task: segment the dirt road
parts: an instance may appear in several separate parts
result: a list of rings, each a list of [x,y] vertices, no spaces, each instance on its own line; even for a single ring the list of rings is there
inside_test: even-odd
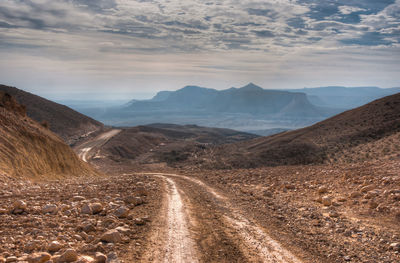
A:
[[[146,255],[143,258],[143,262],[302,262],[269,236],[266,231],[244,215],[227,198],[199,180],[174,174],[152,173],[145,173],[164,180],[165,186],[165,201],[160,217],[154,225]],[[131,174],[136,176],[140,174]]]
[[[99,135],[93,139],[82,144],[75,148],[75,150],[80,158],[84,161],[86,162],[95,154],[94,150],[99,148],[103,145],[110,139],[117,134],[122,131],[118,129],[113,129]]]
[[[200,180],[192,177],[175,174],[159,173],[130,173],[123,176],[152,176],[161,181],[164,186],[162,202],[158,216],[154,219],[146,242],[145,251],[142,256],[141,262],[174,262],[178,263],[193,262],[259,262],[294,263],[301,262],[298,258],[270,237],[265,229],[248,217],[229,200],[224,194],[219,192]],[[81,159],[87,161],[112,137],[121,131],[114,129],[100,135],[94,139],[83,144],[76,149]]]

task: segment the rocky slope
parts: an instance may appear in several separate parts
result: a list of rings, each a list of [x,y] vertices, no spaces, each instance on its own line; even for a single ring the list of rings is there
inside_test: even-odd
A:
[[[59,135],[68,144],[72,144],[78,140],[83,136],[85,136],[89,133],[97,131],[103,128],[103,124],[77,112],[68,107],[48,100],[38,96],[13,87],[2,85],[0,85],[0,90],[11,95],[21,104],[26,106],[27,115],[34,120],[40,123],[48,123],[50,130]]]
[[[225,167],[247,167],[267,165],[287,165],[332,162],[343,162],[357,160],[378,158],[382,157],[370,148],[377,144],[388,145],[399,138],[400,132],[400,93],[374,101],[361,107],[343,113],[309,127],[293,131],[286,132],[271,136],[219,147],[212,150],[213,157],[209,159],[207,151],[194,161],[200,163],[204,160],[210,165]],[[378,148],[380,153],[384,151],[385,156],[390,155],[395,158],[400,152],[398,147],[390,146],[387,150]],[[352,158],[346,160],[346,154]]]
[[[5,174],[14,178],[48,178],[89,175],[95,173],[89,166],[80,161],[74,152],[57,136],[49,130],[26,116],[25,107],[17,103],[13,97],[6,93],[0,91],[0,174]]]

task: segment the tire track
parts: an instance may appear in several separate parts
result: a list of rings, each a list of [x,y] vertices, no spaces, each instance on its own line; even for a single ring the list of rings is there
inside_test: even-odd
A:
[[[162,214],[160,220],[155,224],[156,228],[150,239],[151,244],[143,258],[142,262],[152,262],[195,263],[199,262],[196,255],[197,255],[194,242],[190,235],[188,228],[187,217],[184,210],[184,205],[180,194],[175,183],[172,179],[159,175],[155,175],[165,180],[166,195],[164,204],[162,210]]]
[[[83,160],[84,162],[88,162],[89,157],[90,158],[89,154],[92,149],[96,147],[100,147],[104,145],[109,140],[114,136],[118,134],[118,133],[122,131],[118,129],[113,129],[99,135],[93,139],[78,146],[75,151],[77,152],[79,158]]]
[[[174,182],[171,178],[180,178],[195,184],[201,187],[217,200],[220,206],[227,212],[223,217],[227,235],[229,235],[232,240],[236,240],[243,253],[248,258],[249,262],[265,262],[288,263],[300,263],[301,261],[272,238],[259,226],[254,222],[248,219],[238,210],[234,206],[228,199],[203,182],[197,179],[175,174],[151,173],[147,173],[145,174],[166,178],[169,184],[173,184],[176,191],[176,186]],[[172,262],[194,262],[192,261],[169,261]]]

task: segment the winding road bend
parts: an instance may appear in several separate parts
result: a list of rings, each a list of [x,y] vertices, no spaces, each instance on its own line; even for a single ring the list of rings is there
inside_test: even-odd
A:
[[[98,149],[114,136],[118,134],[118,133],[122,131],[118,129],[112,129],[110,130],[105,132],[99,135],[93,139],[82,144],[78,146],[75,150],[80,158],[85,162],[89,162],[88,161],[91,157],[93,155],[93,151],[94,149]]]

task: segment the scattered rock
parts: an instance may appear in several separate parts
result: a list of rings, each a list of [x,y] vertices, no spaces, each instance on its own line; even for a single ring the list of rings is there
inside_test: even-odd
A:
[[[97,214],[103,211],[103,205],[100,203],[94,203],[90,205],[90,207],[92,211],[93,214]]]
[[[60,250],[63,246],[62,245],[59,241],[52,241],[48,246],[48,251],[51,252],[56,252]]]
[[[120,207],[116,210],[114,214],[119,218],[125,218],[127,217],[129,213],[129,209],[127,207],[123,206]]]
[[[329,216],[335,218],[339,217],[339,213],[336,211],[331,211],[329,214]]]
[[[391,243],[389,247],[390,250],[392,250],[400,252],[400,243]]]
[[[329,196],[323,196],[322,199],[322,203],[324,206],[328,206],[332,205],[332,198]]]
[[[351,193],[350,196],[352,198],[356,198],[362,196],[362,194],[360,192],[356,191],[355,191]]]
[[[42,212],[46,214],[46,213],[53,214],[57,214],[58,210],[58,209],[57,205],[52,204],[48,204],[44,206],[43,205]]]
[[[118,230],[114,229],[106,232],[102,235],[100,239],[105,242],[110,243],[118,243],[122,241],[122,239],[121,235]]]
[[[27,252],[31,252],[35,250],[40,247],[41,242],[38,240],[34,240],[30,241],[25,244],[24,251]]]
[[[87,203],[85,203],[81,208],[81,213],[84,214],[89,214],[89,215],[93,214],[93,212],[91,206]]]
[[[96,252],[95,255],[95,262],[98,263],[106,263],[107,259],[107,256],[100,252]]]
[[[96,227],[91,223],[87,223],[85,224],[80,228],[86,233],[88,233],[96,231]]]
[[[89,256],[80,256],[77,261],[74,262],[77,263],[96,263],[96,260],[93,258]]]
[[[371,200],[369,204],[370,209],[376,209],[378,207],[378,203],[372,200]]]
[[[120,263],[120,259],[119,261],[117,254],[114,252],[111,253],[107,255],[107,259],[106,263]]]
[[[82,201],[86,199],[85,197],[81,196],[74,196],[72,199],[72,201],[77,202],[78,201]]]
[[[362,193],[366,193],[367,192],[375,189],[375,186],[371,184],[372,185],[368,185],[361,188],[360,190]]]
[[[144,203],[143,199],[141,197],[129,196],[124,199],[125,203],[130,204],[135,206],[140,205]]]
[[[21,213],[26,212],[27,208],[27,204],[24,201],[20,200],[18,200],[14,202],[12,208],[12,213],[15,214],[23,214]]]
[[[11,256],[6,258],[6,263],[13,262],[17,262],[18,260],[19,259],[15,256]]]
[[[328,188],[326,186],[322,186],[318,188],[318,192],[319,194],[323,194],[328,192]]]
[[[140,218],[135,218],[134,221],[136,225],[145,225],[146,223],[146,221],[144,219]]]
[[[73,262],[77,260],[78,258],[78,253],[73,249],[68,249],[58,258],[57,262],[61,263],[62,262]]]
[[[296,188],[295,185],[291,184],[287,184],[283,187],[289,190],[292,190]]]
[[[135,190],[136,194],[137,194],[141,196],[147,196],[148,194],[148,192],[145,187],[141,186],[138,186]]]
[[[51,259],[51,255],[49,253],[43,252],[38,252],[40,253],[35,253],[30,255],[27,257],[27,261],[30,263],[43,263],[49,261]]]

